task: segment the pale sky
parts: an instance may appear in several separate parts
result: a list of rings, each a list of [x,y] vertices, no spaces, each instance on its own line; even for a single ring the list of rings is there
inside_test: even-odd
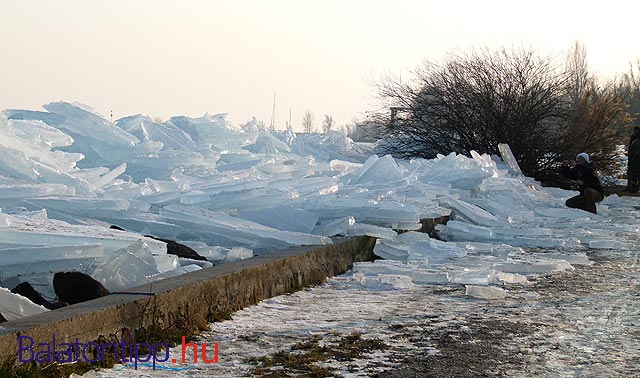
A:
[[[200,116],[206,113],[229,113],[229,119],[235,126],[255,117],[269,125],[276,91],[276,128],[283,129],[291,111],[293,127],[300,131],[303,113],[308,109],[314,113],[316,127],[320,127],[325,114],[332,115],[339,126],[361,117],[371,107],[373,94],[370,82],[385,73],[406,76],[425,59],[437,61],[456,48],[510,46],[515,45],[535,49],[546,55],[562,56],[578,40],[585,44],[591,69],[604,77],[627,71],[630,62],[640,58],[639,1],[612,0],[595,2],[554,0],[505,1],[331,0],[286,1],[282,0],[230,1],[204,0],[40,0],[0,0],[0,109],[15,108],[42,110],[41,105],[54,101],[82,102],[107,117],[113,109],[114,119],[140,113],[165,120],[172,115]]]

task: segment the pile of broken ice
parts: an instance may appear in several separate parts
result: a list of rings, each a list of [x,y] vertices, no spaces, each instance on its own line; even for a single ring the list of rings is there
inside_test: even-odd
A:
[[[324,135],[297,135],[293,132],[259,129],[255,120],[238,129],[228,124],[225,114],[198,118],[174,117],[161,124],[139,114],[110,122],[85,106],[60,102],[43,106],[48,111],[5,110],[0,115],[0,286],[11,288],[27,280],[47,298],[52,299],[51,279],[56,271],[78,270],[91,275],[113,292],[212,265],[167,254],[165,243],[141,235],[175,240],[192,248],[213,263],[232,261],[293,246],[330,244],[333,236],[371,235],[379,238],[374,252],[386,260],[357,264],[352,277],[365,287],[402,287],[417,284],[447,283],[485,286],[525,281],[528,274],[551,272],[590,262],[582,250],[587,246],[594,248],[619,248],[623,242],[611,237],[620,231],[637,232],[637,218],[629,210],[633,204],[621,198],[609,197],[599,206],[600,216],[565,208],[564,200],[575,193],[542,187],[522,176],[506,150],[506,165],[496,157],[471,153],[473,157],[452,154],[434,159],[405,161],[373,154],[375,145],[352,142],[343,132],[332,131]],[[446,226],[438,226],[441,241],[415,231],[421,228],[420,220],[452,215]],[[470,286],[470,295],[489,297],[502,295]],[[556,253],[525,252],[524,248],[552,248]],[[114,224],[128,231],[108,229]]]

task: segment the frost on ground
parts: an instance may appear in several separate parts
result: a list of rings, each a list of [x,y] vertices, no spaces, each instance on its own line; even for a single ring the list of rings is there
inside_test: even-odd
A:
[[[142,371],[150,376],[241,376],[277,374],[281,376],[306,376],[310,372],[265,364],[268,359],[278,361],[277,356],[301,354],[299,344],[314,342],[321,346],[335,346],[339,340],[357,334],[364,340],[374,340],[384,344],[384,348],[368,350],[356,358],[332,358],[312,363],[323,371],[336,376],[421,377],[425,376],[454,377],[497,376],[519,377],[538,376],[569,376],[573,377],[632,376],[640,374],[640,281],[637,270],[640,254],[636,251],[617,251],[588,250],[587,254],[594,264],[567,271],[531,276],[527,282],[504,285],[509,296],[490,300],[478,299],[468,296],[463,285],[416,285],[410,288],[384,290],[363,288],[352,275],[347,274],[329,280],[325,285],[289,295],[276,297],[236,313],[232,320],[211,324],[211,330],[203,334],[198,342],[220,342],[220,363],[212,365],[195,364],[180,371]],[[111,370],[90,375],[105,376],[126,376],[132,372],[131,367],[118,366]],[[179,347],[172,351],[172,357],[180,358]]]
[[[333,280],[326,286],[303,293],[277,299],[277,306],[267,304],[247,312],[257,312],[255,319],[249,314],[239,314],[234,321],[215,324],[209,338],[220,338],[222,347],[236,342],[241,334],[245,340],[255,330],[260,340],[241,349],[265,353],[263,348],[281,338],[295,340],[306,337],[305,333],[328,335],[336,331],[343,333],[362,332],[363,338],[378,338],[390,347],[358,361],[346,364],[336,361],[328,364],[338,375],[394,377],[423,376],[627,376],[640,374],[640,279],[637,274],[638,252],[618,253],[591,251],[587,254],[596,262],[593,266],[578,267],[574,270],[531,278],[529,284],[508,285],[509,297],[489,301],[469,298],[461,286],[427,286],[399,291],[351,291],[344,277]],[[269,327],[266,322],[281,323],[277,328]],[[307,321],[307,328],[298,328]],[[277,312],[285,318],[276,318]],[[260,324],[255,328],[248,324]]]
[[[451,303],[439,301],[438,308],[449,312],[449,316],[415,320],[402,324],[400,337],[407,337],[423,351],[407,350],[405,357],[400,353],[400,365],[379,373],[379,377],[431,376],[593,376],[629,376],[640,374],[640,283],[636,267],[638,255],[621,257],[595,252],[589,254],[597,263],[592,267],[579,267],[575,271],[558,273],[552,276],[533,279],[530,287],[514,287],[510,289],[511,296],[499,302],[487,302],[469,301],[450,308]],[[439,351],[433,354],[423,352],[433,347]]]

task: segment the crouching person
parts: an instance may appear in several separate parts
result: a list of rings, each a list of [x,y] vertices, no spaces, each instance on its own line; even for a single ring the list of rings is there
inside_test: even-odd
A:
[[[596,203],[601,202],[604,197],[604,192],[599,179],[596,173],[594,163],[589,158],[587,153],[583,152],[577,155],[575,162],[572,162],[570,166],[563,165],[561,173],[569,179],[574,180],[579,186],[580,194],[571,198],[566,201],[566,207],[581,209],[597,215]]]

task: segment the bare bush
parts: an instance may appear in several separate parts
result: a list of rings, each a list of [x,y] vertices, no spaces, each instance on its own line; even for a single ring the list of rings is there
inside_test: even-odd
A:
[[[304,114],[302,124],[304,132],[308,134],[309,134],[316,131],[313,125],[314,120],[314,116],[310,110],[307,110]]]
[[[609,131],[612,123],[625,122],[624,102],[613,93],[600,89],[586,70],[585,54],[575,50],[573,63],[563,67],[549,57],[541,57],[532,50],[518,49],[492,51],[485,49],[461,53],[450,54],[443,64],[426,62],[416,70],[413,82],[403,82],[397,77],[385,77],[376,85],[383,107],[375,115],[375,123],[382,125],[378,131],[385,139],[384,151],[403,158],[418,157],[432,158],[437,154],[453,152],[467,154],[470,150],[491,154],[498,153],[498,143],[508,143],[524,173],[537,178],[543,178],[554,174],[559,163],[581,151],[608,158],[615,149],[614,141],[620,135]]]
[[[618,92],[629,105],[628,111],[635,124],[640,126],[640,60],[638,60],[634,63],[631,63],[628,71],[622,76],[618,82]]]
[[[619,95],[614,92],[597,88],[585,93],[579,100],[568,122],[565,134],[563,151],[569,152],[569,158],[582,151],[588,151],[597,163],[598,171],[604,175],[611,174],[619,169],[618,165],[619,159],[617,145],[625,144],[624,140],[628,135],[632,119],[627,112],[628,105]]]
[[[569,79],[567,88],[571,101],[571,107],[566,120],[566,126],[559,135],[562,139],[561,151],[571,157],[580,152],[587,151],[597,162],[597,167],[601,174],[611,174],[619,169],[618,165],[619,161],[617,146],[623,144],[631,128],[632,119],[628,112],[630,96],[630,92],[621,79],[615,79],[607,83],[602,84],[596,76],[589,73],[588,69],[585,46],[578,41],[569,52],[565,72]]]
[[[329,130],[333,129],[332,128],[335,124],[335,122],[332,116],[328,115],[325,114],[325,118],[324,118],[322,127],[323,129],[323,133],[326,134]]]

